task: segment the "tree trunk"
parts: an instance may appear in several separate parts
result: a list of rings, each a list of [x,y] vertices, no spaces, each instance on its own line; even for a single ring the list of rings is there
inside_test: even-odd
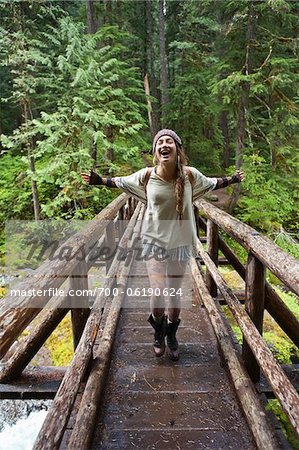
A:
[[[159,0],[159,33],[160,55],[160,79],[161,101],[161,120],[163,128],[166,124],[167,107],[169,103],[169,97],[168,88],[169,84],[168,79],[168,72],[166,48],[165,31],[165,27],[164,8],[165,4],[164,0]]]
[[[114,139],[114,135],[112,127],[107,127],[107,129],[105,131],[106,136],[108,141],[112,144]],[[113,147],[109,147],[107,151],[107,158],[111,161],[115,160],[114,159],[114,154]]]
[[[97,156],[97,145],[94,141],[93,137],[90,137],[89,140],[89,153],[94,165],[95,166],[96,166]],[[96,131],[95,129],[94,131]]]
[[[153,110],[150,98],[150,92],[148,76],[149,75],[145,74],[144,81],[145,92],[147,100],[148,119],[152,137],[153,138],[155,134],[153,124]]]
[[[30,171],[31,185],[33,201],[34,213],[34,217],[36,221],[40,219],[40,208],[39,203],[37,183],[34,179],[35,169],[35,162],[34,157],[32,153],[33,147],[33,141],[28,142],[24,145],[27,151],[28,159],[28,163]],[[22,119],[24,124],[27,124],[31,117],[30,107],[29,104],[29,100],[26,99],[21,102]]]
[[[89,34],[93,34],[97,31],[98,27],[96,19],[95,3],[94,0],[86,0],[87,20],[87,33]]]
[[[250,83],[242,81],[240,87],[241,90],[238,108],[237,133],[236,151],[235,158],[235,164],[237,170],[241,169],[243,161],[243,149],[245,145],[245,139],[247,120],[246,116],[249,102]],[[250,74],[252,69],[252,42],[254,35],[255,22],[254,21],[254,7],[253,0],[251,0],[248,7],[248,18],[246,38],[246,52],[245,61],[242,72],[245,75]],[[232,212],[239,199],[241,191],[241,184],[239,183],[234,186],[234,189],[228,211],[230,213]]]
[[[220,115],[220,117],[219,122],[222,133],[223,139],[223,167],[225,168],[229,167],[230,159],[230,145],[229,134],[228,119],[228,115],[227,111],[222,111]]]
[[[35,145],[31,139],[26,142],[24,146],[27,152],[28,158],[28,164],[30,172],[32,194],[33,200],[34,214],[35,220],[40,220],[40,208],[39,204],[37,183],[34,179],[35,169],[35,164],[34,157],[32,153],[33,149]],[[21,123],[26,125],[33,117],[32,112],[30,106],[30,99],[28,91],[24,88],[19,104],[21,112]],[[25,33],[25,20],[26,14],[28,10],[28,5],[24,2],[20,2],[20,5],[14,5],[13,8],[15,17],[17,18],[19,30],[23,33]],[[27,75],[26,68],[23,62],[20,62],[20,64],[17,68],[17,74],[23,76]],[[25,45],[22,40],[19,50],[25,50]]]
[[[87,33],[89,34],[93,34],[97,31],[98,27],[98,22],[97,24],[96,16],[95,1],[93,0],[86,0],[87,23]],[[89,151],[91,159],[94,161],[94,165],[96,164],[97,156],[97,147],[94,143],[92,138],[90,138],[89,145]]]
[[[146,0],[146,16],[147,38],[147,44],[146,46],[149,53],[149,61],[148,65],[149,83],[150,87],[149,90],[151,94],[157,101],[152,105],[151,118],[152,122],[150,126],[151,128],[151,132],[152,138],[156,134],[159,128],[159,124],[158,103],[158,95],[157,82],[155,68],[155,59],[153,37],[153,32],[152,7],[152,0]]]
[[[36,221],[41,219],[40,218],[40,211],[38,195],[38,190],[36,181],[32,178],[31,179],[31,183],[33,199],[34,213],[34,217]],[[30,153],[31,149],[28,145],[28,153],[29,167],[32,174],[33,176],[35,172],[35,163],[33,155]]]

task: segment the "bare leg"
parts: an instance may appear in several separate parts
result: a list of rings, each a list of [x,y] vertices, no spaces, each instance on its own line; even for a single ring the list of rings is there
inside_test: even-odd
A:
[[[150,285],[150,286],[154,291],[150,301],[151,307],[151,312],[156,318],[160,317],[164,315],[165,307],[165,299],[163,295],[163,290],[166,285],[166,261],[159,261],[152,259],[148,261],[147,260],[146,264]],[[154,295],[159,293],[161,295]]]
[[[167,284],[169,292],[173,293],[173,288],[175,293],[181,288],[185,272],[188,265],[188,261],[184,262],[170,261],[167,266]],[[181,306],[181,296],[178,294],[174,294],[176,295],[169,296],[168,311],[169,320],[172,322],[176,322],[179,318]]]
[[[165,309],[165,299],[163,293],[163,289],[165,288],[166,276],[166,262],[153,260],[147,261],[147,269],[151,288],[154,290],[153,294],[151,297],[151,314],[148,320],[154,329],[155,330],[154,343],[154,352],[157,357],[161,357],[165,351],[165,338],[167,331],[167,320],[164,313]]]

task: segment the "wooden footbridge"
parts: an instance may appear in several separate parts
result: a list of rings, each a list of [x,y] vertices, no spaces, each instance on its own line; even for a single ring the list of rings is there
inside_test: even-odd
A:
[[[182,310],[182,323],[178,333],[182,358],[177,362],[169,361],[166,356],[156,359],[152,350],[153,331],[146,321],[149,311],[147,298],[136,295],[134,308],[124,308],[124,289],[129,285],[134,288],[147,288],[146,268],[135,257],[138,249],[129,245],[138,237],[143,211],[142,205],[122,194],[83,229],[62,245],[73,249],[74,254],[84,254],[83,258],[47,260],[17,287],[25,291],[31,288],[49,292],[41,298],[34,295],[15,298],[9,295],[2,301],[0,314],[1,398],[55,398],[34,445],[34,449],[243,449],[279,449],[290,448],[275,420],[265,408],[268,398],[277,398],[299,438],[298,365],[282,366],[277,362],[262,337],[265,310],[297,346],[299,342],[299,322],[266,280],[266,268],[291,290],[299,296],[299,273],[298,262],[256,231],[204,200],[196,202],[195,212],[201,244],[198,259],[192,261],[192,307]],[[69,311],[71,312],[75,353],[69,368],[31,368],[27,366],[53,331]],[[125,257],[105,261],[106,275],[100,293],[94,298],[69,296],[70,289],[87,289],[96,260],[92,257],[94,248],[112,248],[116,242]],[[231,265],[245,282],[245,292],[237,293],[230,289],[217,269],[220,264]],[[249,253],[245,267],[222,238],[224,232],[236,240]],[[243,334],[243,346],[238,345],[222,309],[221,304],[227,304]],[[49,293],[66,284],[68,289],[63,297]],[[29,334],[22,333],[37,316],[38,321]]]

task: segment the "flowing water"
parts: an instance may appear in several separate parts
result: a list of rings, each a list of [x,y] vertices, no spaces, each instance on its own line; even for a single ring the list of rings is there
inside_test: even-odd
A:
[[[0,450],[31,450],[35,440],[46,416],[49,408],[52,402],[51,400],[0,400]]]

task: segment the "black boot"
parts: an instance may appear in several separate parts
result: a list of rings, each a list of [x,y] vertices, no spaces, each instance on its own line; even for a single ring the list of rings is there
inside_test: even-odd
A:
[[[163,355],[165,351],[165,338],[167,331],[167,318],[164,314],[163,316],[160,324],[156,323],[152,314],[151,313],[147,321],[151,324],[155,331],[154,340],[154,351],[156,356],[159,357]]]
[[[168,355],[171,360],[176,361],[179,359],[179,349],[178,342],[176,338],[176,334],[178,327],[180,323],[180,319],[179,318],[176,322],[172,322],[168,323],[167,333],[167,337]]]

